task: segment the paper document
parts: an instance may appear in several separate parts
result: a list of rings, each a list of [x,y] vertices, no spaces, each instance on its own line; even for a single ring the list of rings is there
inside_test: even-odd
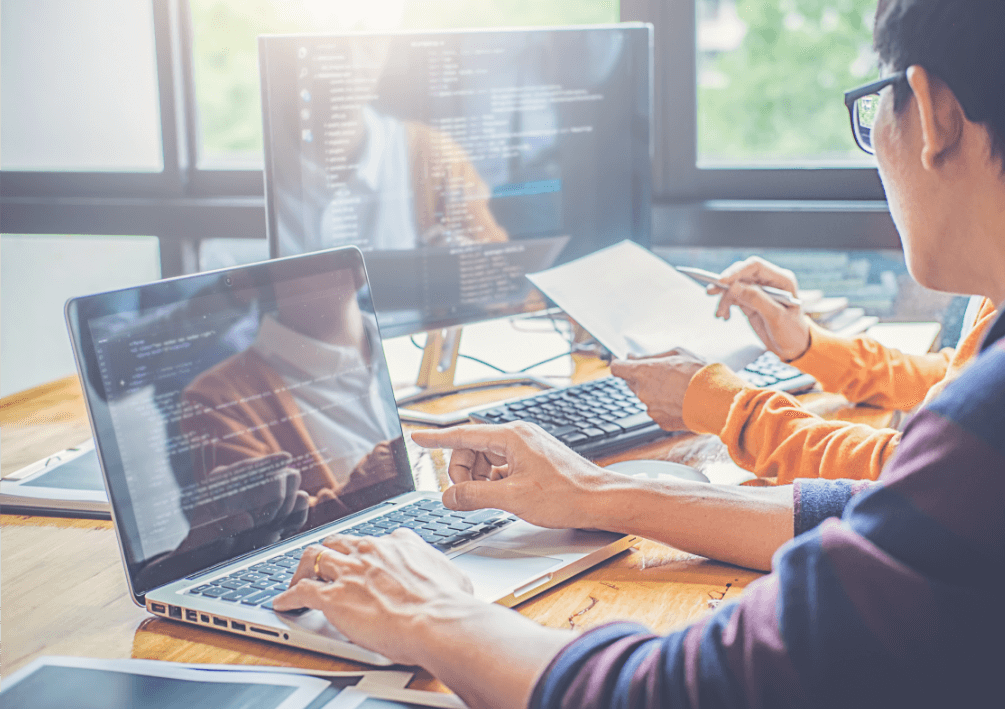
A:
[[[714,317],[719,297],[708,296],[704,288],[643,247],[628,240],[557,267],[529,275],[528,279],[616,357],[624,359],[630,354],[655,355],[676,348],[685,350],[712,362],[721,362],[737,370],[754,360],[765,348],[743,315],[737,312],[727,322]]]

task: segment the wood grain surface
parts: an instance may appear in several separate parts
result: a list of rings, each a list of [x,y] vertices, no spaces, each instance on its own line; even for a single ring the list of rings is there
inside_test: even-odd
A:
[[[59,654],[105,658],[129,657],[191,662],[280,665],[339,670],[359,668],[355,663],[152,617],[133,603],[129,597],[114,530],[110,522],[69,518],[5,515],[1,519],[3,677],[43,654]],[[625,553],[517,607],[519,612],[547,626],[583,630],[614,619],[631,619],[664,633],[702,616],[719,603],[736,597],[760,574],[685,553],[644,540]],[[38,459],[86,440],[89,430],[78,381],[72,377],[0,400],[0,426],[2,430],[2,474],[7,474]],[[703,470],[714,482],[737,483],[753,478],[733,464],[715,436],[676,435],[603,462],[629,458],[658,458],[687,463]],[[443,451],[425,451],[409,445],[419,489],[434,489],[447,484]],[[858,412],[876,426],[890,412],[854,410],[826,395],[813,395],[809,403],[829,414],[855,418]],[[420,670],[410,687],[444,690],[436,680]],[[580,378],[587,379],[607,373],[602,364],[583,362]]]

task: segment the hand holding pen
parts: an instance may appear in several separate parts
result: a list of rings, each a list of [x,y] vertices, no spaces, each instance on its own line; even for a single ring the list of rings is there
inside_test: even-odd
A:
[[[677,266],[676,270],[690,277],[694,280],[704,285],[713,287],[720,290],[713,292],[713,288],[708,290],[711,295],[727,291],[731,284],[722,280],[722,276],[702,269],[690,267],[683,267]],[[768,295],[783,305],[796,306],[801,306],[802,301],[789,292],[781,288],[754,282],[752,285],[756,285]]]
[[[755,256],[734,264],[718,275],[710,272],[678,267],[679,271],[706,285],[709,295],[722,294],[715,316],[729,320],[731,306],[736,305],[745,314],[754,330],[768,349],[785,361],[796,359],[806,352],[810,344],[810,326],[808,317],[802,312],[800,300],[793,295],[797,292],[797,283],[793,273]]]

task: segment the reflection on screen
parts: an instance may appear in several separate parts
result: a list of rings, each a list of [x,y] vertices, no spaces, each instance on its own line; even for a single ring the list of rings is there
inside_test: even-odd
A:
[[[410,476],[400,427],[373,314],[360,270],[346,269],[261,284],[238,284],[224,292],[194,293],[172,304],[94,318],[90,328],[124,477],[114,494],[118,509],[125,498],[136,530],[127,545],[142,587],[174,577],[343,517],[371,503]]]
[[[376,307],[385,336],[544,307],[523,276],[631,237],[648,245],[649,175],[649,34],[647,28],[621,26],[557,30],[485,31],[384,35],[260,37],[269,231],[274,255],[283,256],[352,243],[366,252]]]

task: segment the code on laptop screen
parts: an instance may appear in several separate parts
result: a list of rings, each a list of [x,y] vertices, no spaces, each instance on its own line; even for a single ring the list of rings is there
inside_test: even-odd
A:
[[[375,319],[361,267],[290,276],[293,259],[160,284],[155,303],[141,288],[119,293],[112,312],[94,316],[88,322],[94,365],[89,400],[97,399],[98,440],[109,474],[113,503],[137,593],[332,521],[411,488],[410,470]]]

